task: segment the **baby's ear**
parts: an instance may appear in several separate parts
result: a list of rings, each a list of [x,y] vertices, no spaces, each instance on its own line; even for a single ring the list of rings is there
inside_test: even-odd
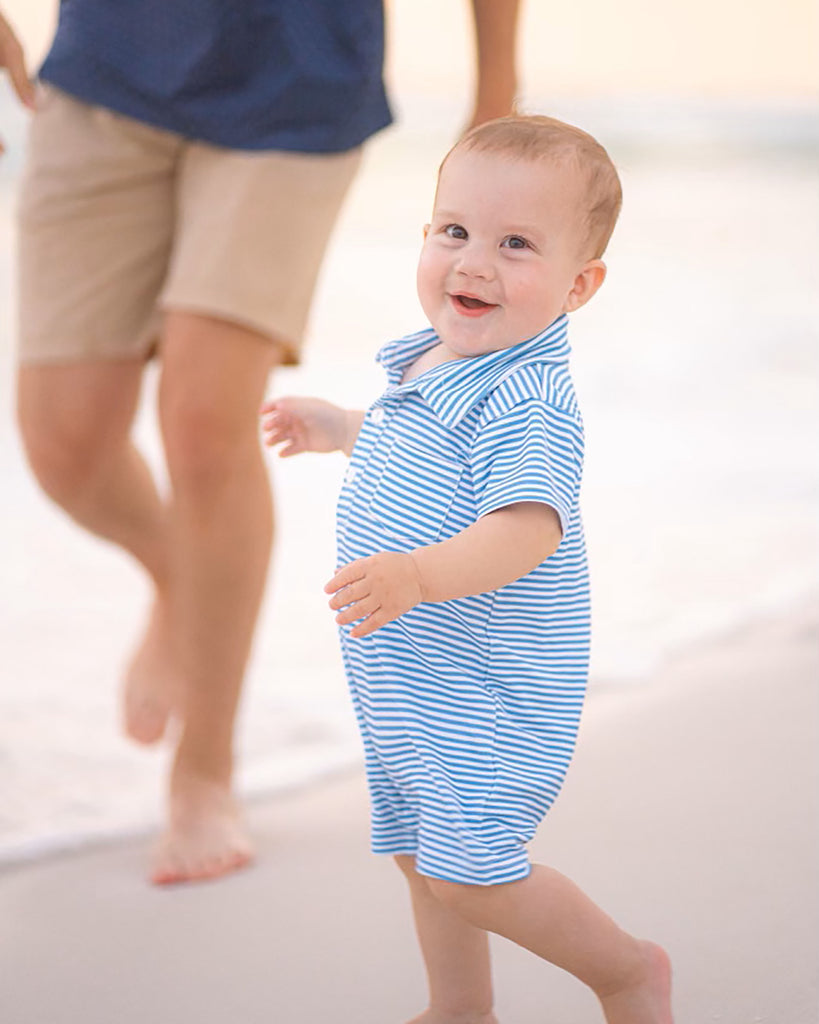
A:
[[[572,312],[586,304],[594,295],[603,283],[607,272],[606,264],[598,258],[587,262],[575,278],[572,288],[566,298],[562,311],[566,313]]]

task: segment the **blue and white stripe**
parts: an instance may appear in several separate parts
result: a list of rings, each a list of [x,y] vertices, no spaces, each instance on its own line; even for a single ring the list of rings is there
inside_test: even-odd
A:
[[[450,537],[491,511],[519,501],[541,501],[558,511],[564,535],[557,552],[525,576],[491,593],[417,607],[369,636],[355,640],[342,628],[344,658],[365,747],[372,802],[372,842],[375,852],[413,854],[422,874],[453,881],[490,885],[524,877],[530,869],[525,846],[560,790],[574,747],[587,677],[589,638],[589,591],[583,531],[578,502],[583,460],[583,429],[568,368],[567,318],[563,315],[541,334],[517,346],[478,357],[446,362],[403,384],[404,369],[439,340],[431,329],[388,344],[378,354],[390,381],[385,392],[366,414],[337,507],[339,565],[382,550],[404,551]]]

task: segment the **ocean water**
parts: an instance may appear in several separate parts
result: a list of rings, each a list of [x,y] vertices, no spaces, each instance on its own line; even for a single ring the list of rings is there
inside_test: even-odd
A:
[[[624,178],[625,208],[608,255],[609,280],[591,305],[573,319],[574,371],[588,434],[584,502],[594,589],[594,639],[590,698],[652,683],[657,666],[677,652],[797,602],[816,587],[819,562],[817,460],[819,329],[819,211],[817,113],[806,108],[645,104],[631,117],[612,104],[586,101],[553,110],[597,133],[610,149]],[[25,119],[0,92],[0,131],[10,150],[0,166],[0,864],[90,841],[150,829],[160,821],[167,746],[143,752],[126,742],[117,731],[118,672],[143,623],[148,589],[136,568],[116,550],[80,532],[41,496],[26,469],[13,424],[13,214]],[[308,456],[270,464],[277,497],[278,542],[240,717],[240,788],[249,798],[306,783],[359,761],[358,742],[346,695],[332,620],[321,589],[333,569],[333,506],[344,463],[342,456]],[[405,104],[400,125],[374,140],[333,242],[321,280],[304,365],[278,373],[270,392],[318,394],[353,406],[369,402],[383,385],[372,355],[383,341],[423,324],[414,291],[414,264],[433,192],[435,168],[458,126],[457,111],[421,100]],[[152,415],[156,380],[150,372],[136,434],[161,478],[160,452]]]

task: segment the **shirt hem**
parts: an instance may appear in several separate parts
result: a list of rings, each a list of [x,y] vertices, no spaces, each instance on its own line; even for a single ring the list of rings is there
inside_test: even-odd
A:
[[[143,107],[125,102],[118,102],[116,98],[102,97],[91,89],[86,89],[46,69],[41,69],[38,79],[84,103],[108,110],[118,115],[188,140],[226,149],[253,152],[276,151],[323,154],[343,153],[355,149],[372,136],[391,125],[394,120],[390,112],[373,122],[373,127],[355,132],[336,143],[311,143],[284,132],[265,133],[261,141],[241,140],[184,123],[181,119],[159,115],[147,104]]]

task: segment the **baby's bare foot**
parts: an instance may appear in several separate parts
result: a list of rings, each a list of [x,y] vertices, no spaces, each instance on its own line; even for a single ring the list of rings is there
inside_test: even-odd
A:
[[[664,949],[653,943],[642,941],[640,945],[643,953],[643,969],[628,985],[600,999],[607,1024],[673,1024],[671,1004],[671,963]]]
[[[252,861],[254,852],[237,807],[227,786],[177,773],[172,784],[169,824],[154,853],[151,880],[160,885],[214,879],[244,867]]]
[[[172,652],[171,633],[165,602],[156,598],[145,634],[134,654],[125,674],[122,696],[122,716],[124,732],[135,741],[145,744],[155,743],[164,735],[170,716],[179,703],[180,686]]]

